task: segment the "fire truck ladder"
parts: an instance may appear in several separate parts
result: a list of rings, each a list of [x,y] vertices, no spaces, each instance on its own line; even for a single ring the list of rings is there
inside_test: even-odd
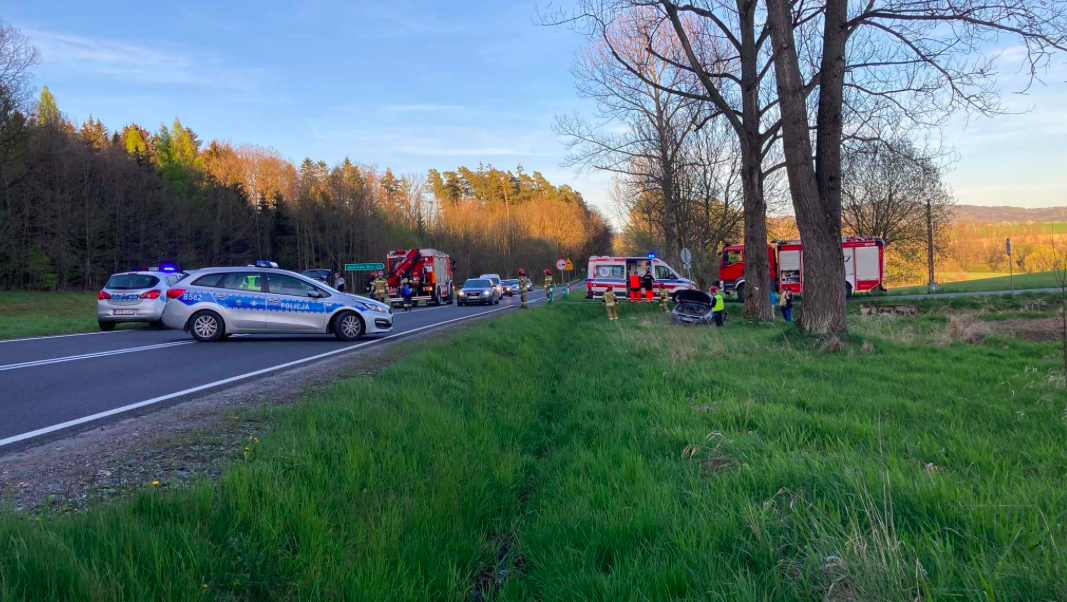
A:
[[[411,269],[421,256],[419,249],[413,248],[407,252],[403,259],[395,265],[389,274],[387,280],[388,287],[396,287],[400,284],[402,279]]]

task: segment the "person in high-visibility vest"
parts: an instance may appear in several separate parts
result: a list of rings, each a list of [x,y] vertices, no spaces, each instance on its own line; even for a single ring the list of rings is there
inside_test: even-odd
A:
[[[710,290],[713,300],[713,306],[712,308],[714,320],[717,327],[722,327],[724,320],[725,308],[724,299],[721,293],[718,292],[717,286],[712,286]]]
[[[630,275],[629,282],[630,301],[633,303],[639,302],[640,289],[641,283],[638,273],[635,271]]]
[[[553,304],[553,279],[551,273],[551,269],[546,269],[544,273],[545,274],[544,283],[544,287],[546,294],[548,304]]]
[[[669,313],[669,294],[664,283],[659,283],[659,289],[660,307],[665,313]]]
[[[612,288],[608,288],[603,294],[602,299],[606,308],[609,321],[618,320],[618,316],[616,307],[617,305],[617,300]]]
[[[641,278],[641,285],[645,292],[645,303],[652,303],[653,301],[655,283],[651,268],[648,268],[645,273]]]
[[[524,268],[518,270],[519,277],[518,282],[520,290],[521,308],[526,310],[528,307],[527,292],[529,281],[526,276]]]
[[[380,272],[374,282],[375,298],[379,301],[385,303],[389,303],[388,282]]]

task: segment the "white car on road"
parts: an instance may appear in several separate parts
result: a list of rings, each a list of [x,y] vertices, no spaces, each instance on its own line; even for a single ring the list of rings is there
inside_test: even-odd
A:
[[[259,262],[253,267],[213,268],[200,270],[168,291],[169,302],[162,318],[166,327],[188,331],[198,342],[216,341],[236,333],[274,333],[333,334],[343,341],[357,340],[366,334],[378,334],[388,332],[394,327],[391,307],[368,298],[340,292],[306,276],[277,268],[275,263]]]
[[[132,271],[112,275],[98,294],[97,316],[100,329],[104,331],[112,331],[118,323],[133,322],[146,322],[158,327],[163,327],[161,320],[167,301],[166,291],[186,274],[180,272],[144,271]]]

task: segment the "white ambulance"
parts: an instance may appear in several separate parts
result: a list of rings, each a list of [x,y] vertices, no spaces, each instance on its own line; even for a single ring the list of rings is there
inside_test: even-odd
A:
[[[600,298],[608,288],[613,288],[620,299],[626,298],[629,292],[629,279],[632,274],[642,277],[649,269],[654,276],[656,295],[662,283],[673,300],[676,293],[683,290],[697,290],[696,284],[691,280],[681,277],[677,271],[651,253],[645,257],[625,257],[593,256],[589,259],[587,276],[587,299]]]

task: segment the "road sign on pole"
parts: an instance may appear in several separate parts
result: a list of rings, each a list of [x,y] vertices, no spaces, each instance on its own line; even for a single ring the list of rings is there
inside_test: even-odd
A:
[[[556,266],[558,270],[563,271],[566,267],[567,263],[566,260],[561,258],[556,262]]]
[[[374,271],[383,270],[385,266],[383,263],[347,263],[344,267],[345,271]]]
[[[682,248],[680,255],[683,265],[687,272],[687,276],[691,279],[691,275],[690,271],[692,263],[692,256],[691,251],[687,248]]]
[[[567,259],[565,263],[565,271],[572,271],[574,270],[574,266],[571,260]]]

